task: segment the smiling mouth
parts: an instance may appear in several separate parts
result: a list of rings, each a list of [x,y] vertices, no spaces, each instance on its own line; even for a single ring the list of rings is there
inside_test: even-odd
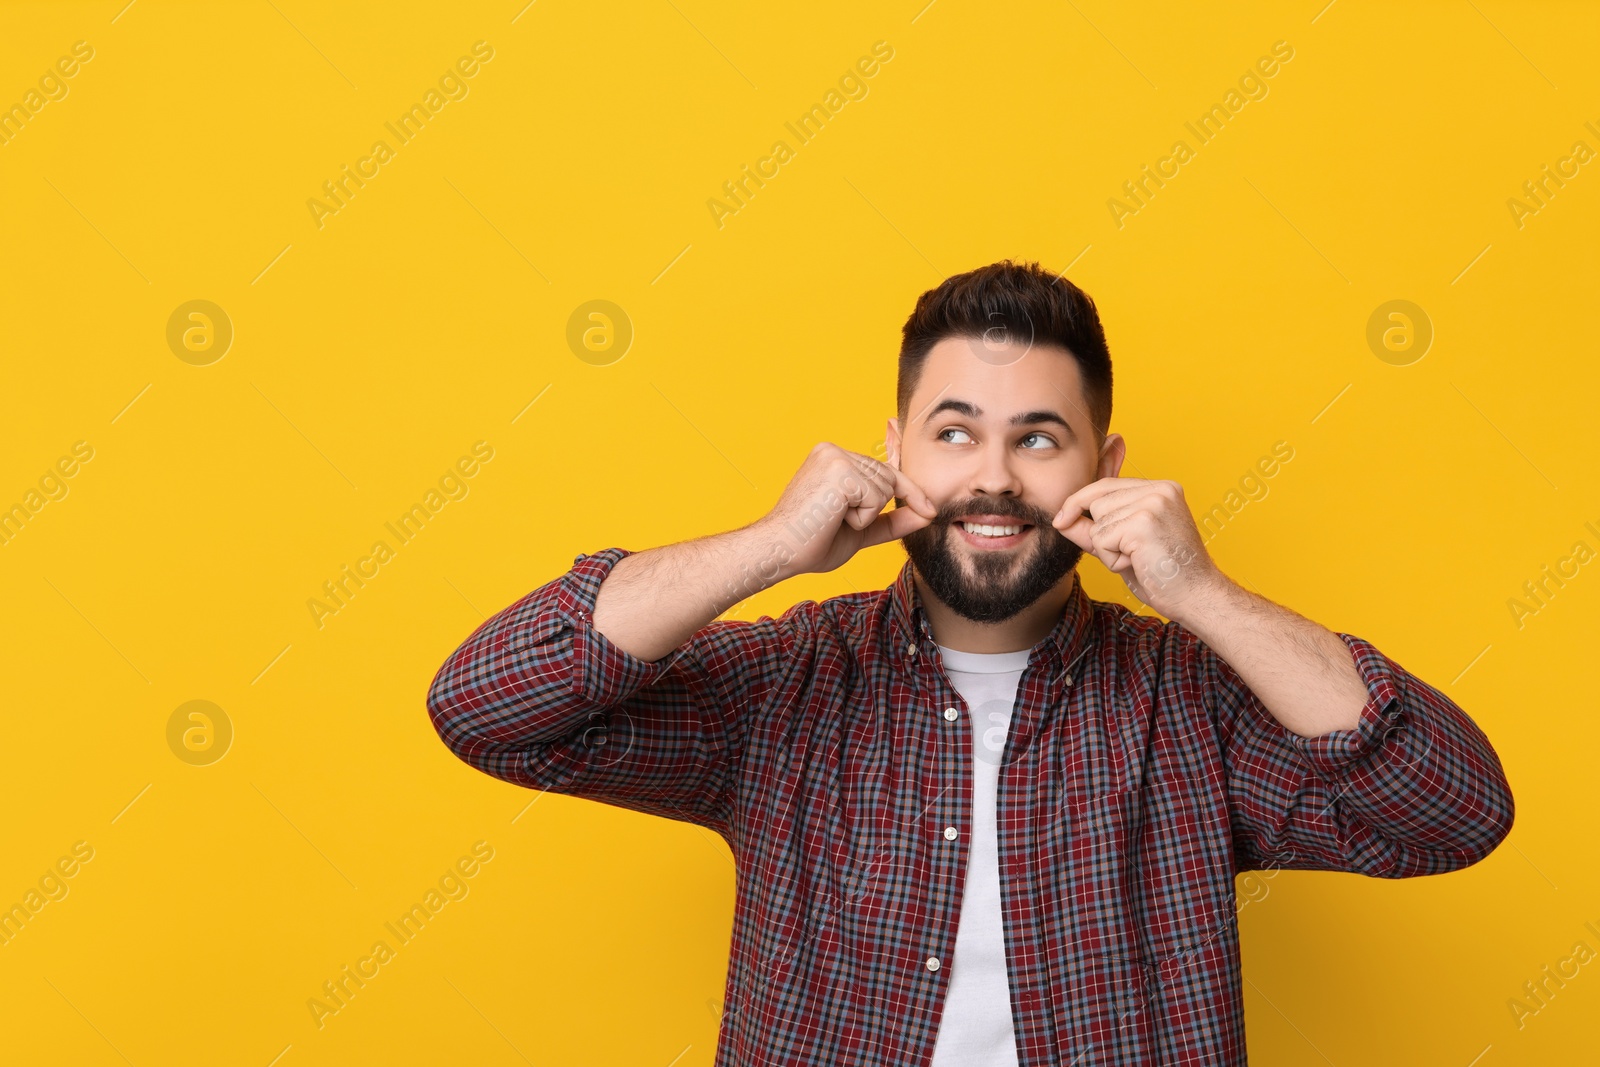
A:
[[[958,520],[952,524],[960,528],[972,536],[995,539],[1001,539],[1022,533],[1032,528],[1031,524],[1016,522],[1005,524],[975,523]]]
[[[1030,540],[1032,524],[1013,522],[1007,524],[973,523],[959,520],[950,524],[955,536],[978,553],[1008,553],[1013,549],[1019,549]]]

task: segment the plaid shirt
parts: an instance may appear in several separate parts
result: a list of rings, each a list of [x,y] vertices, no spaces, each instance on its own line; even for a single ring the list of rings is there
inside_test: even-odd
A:
[[[775,619],[713,621],[672,655],[652,663],[623,652],[591,625],[600,583],[629,549],[606,548],[489,618],[442,665],[427,696],[431,722],[446,745],[464,762],[509,782],[712,828],[728,841],[737,865],[737,898],[716,1067],[930,1063],[951,971],[969,849],[974,747],[969,710],[945,673],[906,564],[890,588],[799,603]],[[1075,572],[1070,599],[1056,628],[1030,652],[999,768],[997,811],[1004,937],[1018,1060],[1023,1065],[1246,1064],[1235,875],[1257,868],[1336,870],[1394,879],[1457,870],[1484,858],[1511,829],[1514,803],[1498,759],[1483,733],[1454,702],[1358,637],[1340,633],[1370,694],[1356,727],[1306,739],[1283,729],[1225,661],[1184,627],[1088,598]]]

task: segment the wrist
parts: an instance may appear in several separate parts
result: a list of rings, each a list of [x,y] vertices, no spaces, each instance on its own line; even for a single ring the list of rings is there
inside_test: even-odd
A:
[[[736,603],[765,590],[802,571],[795,564],[795,552],[784,537],[782,531],[766,520],[759,520],[725,535],[733,549],[726,584]]]
[[[1226,621],[1238,617],[1244,609],[1244,601],[1250,594],[1218,569],[1209,580],[1200,585],[1169,618],[1188,629],[1214,648]]]

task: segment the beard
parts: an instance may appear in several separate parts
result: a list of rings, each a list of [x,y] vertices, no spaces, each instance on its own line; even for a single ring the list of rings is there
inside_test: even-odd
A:
[[[958,615],[975,622],[998,623],[1014,617],[1051,590],[1076,566],[1084,551],[1054,528],[1051,516],[1011,498],[958,501],[939,509],[934,522],[901,538],[906,553],[932,593]],[[1017,546],[1001,550],[976,548],[965,542],[954,520],[964,514],[993,514],[1030,526]]]

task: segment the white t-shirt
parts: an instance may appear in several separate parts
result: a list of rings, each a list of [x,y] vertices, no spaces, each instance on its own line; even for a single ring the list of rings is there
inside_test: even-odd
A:
[[[999,768],[1020,677],[1028,662],[1031,650],[994,654],[967,653],[939,646],[946,674],[969,707],[974,735],[974,785],[969,860],[954,950],[944,961],[951,975],[932,1062],[933,1067],[1014,1067],[1018,1064],[1003,932],[997,840],[997,788]]]

